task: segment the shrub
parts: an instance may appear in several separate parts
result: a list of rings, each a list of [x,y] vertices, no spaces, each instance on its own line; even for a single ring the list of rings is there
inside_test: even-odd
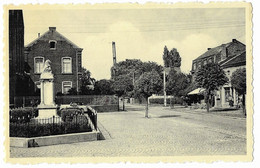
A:
[[[62,121],[66,121],[64,120],[68,119],[66,120],[70,119],[72,120],[75,115],[79,115],[84,114],[84,110],[82,108],[78,108],[76,107],[74,108],[70,108],[60,109],[57,113],[62,119]]]
[[[11,122],[18,122],[22,123],[26,122],[30,122],[31,118],[37,117],[38,115],[38,110],[35,108],[25,107],[27,108],[22,108],[10,109],[9,113],[10,121]]]

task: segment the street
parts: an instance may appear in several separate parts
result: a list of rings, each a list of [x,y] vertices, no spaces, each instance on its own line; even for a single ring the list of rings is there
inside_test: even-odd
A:
[[[240,110],[225,112],[235,115],[223,115],[217,112],[213,113],[208,113],[201,109],[196,110],[188,108],[178,107],[172,109],[168,107],[151,106],[149,109],[149,118],[144,118],[144,106],[126,105],[127,111],[103,113],[98,113],[99,126],[106,139],[97,141],[70,144],[66,144],[32,148],[10,148],[10,157],[73,157],[96,156],[108,156],[112,157],[117,156],[185,156],[208,155],[246,155],[246,118],[242,117]]]

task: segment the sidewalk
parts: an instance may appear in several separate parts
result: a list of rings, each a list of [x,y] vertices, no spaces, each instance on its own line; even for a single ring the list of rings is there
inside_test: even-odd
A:
[[[159,107],[165,110],[179,111],[192,113],[196,113],[209,114],[223,116],[239,118],[246,118],[246,117],[243,112],[243,109],[227,108],[210,108],[210,110],[208,113],[206,109],[199,109],[201,108],[195,109],[193,108],[189,106],[190,107],[178,106],[180,105],[176,106],[175,105],[172,109],[170,106],[165,107],[162,105],[153,104],[148,106],[151,108],[158,107]],[[128,111],[135,110],[144,110],[145,108],[145,104],[142,105],[138,104],[131,104],[133,105],[127,104],[126,106],[126,110],[130,110]]]

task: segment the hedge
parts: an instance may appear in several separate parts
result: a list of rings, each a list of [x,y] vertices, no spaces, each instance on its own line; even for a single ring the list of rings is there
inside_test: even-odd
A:
[[[174,104],[172,103],[177,104],[183,104],[183,102],[184,102],[182,98],[178,97],[173,97],[175,98],[170,98],[172,99],[168,98],[166,100],[168,105],[169,104],[171,103]],[[149,100],[150,104],[164,104],[164,98],[150,98]]]
[[[30,122],[31,118],[37,117],[38,115],[38,110],[36,108],[24,107],[26,108],[22,108],[10,109],[9,114],[10,122],[17,122],[21,123]]]
[[[87,132],[91,132],[92,130],[90,126],[86,117],[87,116],[81,115],[83,116],[74,116],[71,121],[66,122],[54,123],[39,123],[35,122],[19,123],[10,123],[10,137],[28,137],[26,138],[33,137],[46,136],[64,134],[72,133]]]

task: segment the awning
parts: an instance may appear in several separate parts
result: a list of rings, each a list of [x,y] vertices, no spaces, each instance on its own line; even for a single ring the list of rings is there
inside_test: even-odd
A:
[[[202,88],[198,88],[188,93],[188,95],[202,94],[202,93],[206,90]]]

